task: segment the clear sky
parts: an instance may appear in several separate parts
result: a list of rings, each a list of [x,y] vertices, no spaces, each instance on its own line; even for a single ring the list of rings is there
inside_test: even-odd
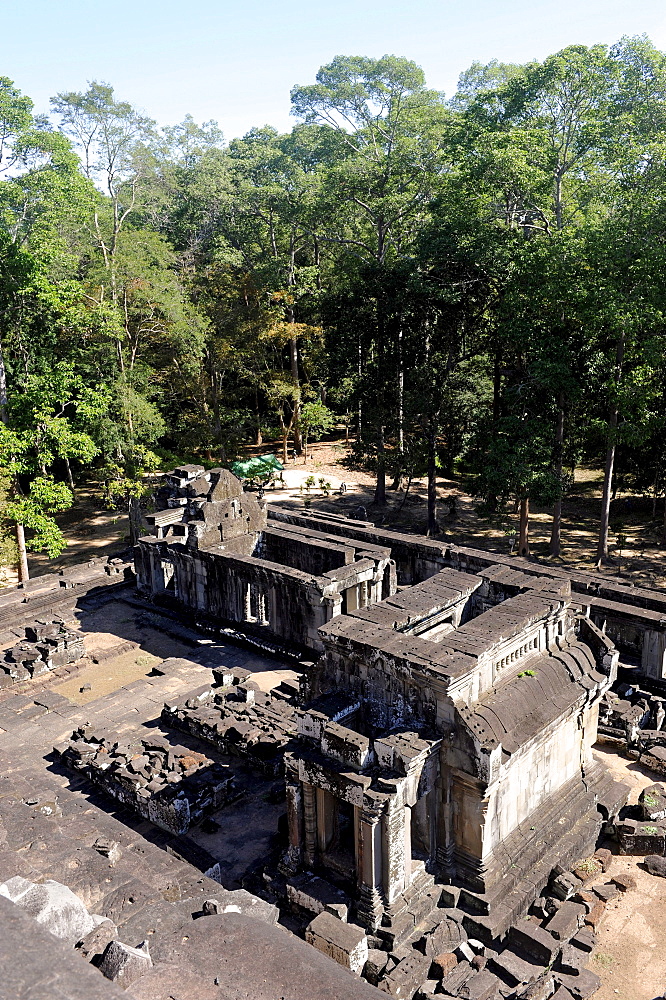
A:
[[[118,97],[129,101],[163,124],[177,124],[188,112],[199,122],[216,118],[228,139],[266,122],[283,131],[291,127],[289,92],[292,85],[313,83],[317,69],[338,54],[378,56],[388,53],[409,57],[424,68],[429,86],[452,95],[459,73],[476,60],[521,62],[544,57],[571,43],[612,43],[624,35],[645,34],[666,51],[666,3],[662,0],[417,0],[309,0],[59,0],[0,0],[0,75],[9,76],[35,103],[37,111],[47,111],[49,97],[61,90],[83,90],[90,79],[112,83]]]

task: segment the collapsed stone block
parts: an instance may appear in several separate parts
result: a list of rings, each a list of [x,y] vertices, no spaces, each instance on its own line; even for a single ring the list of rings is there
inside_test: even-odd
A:
[[[110,942],[117,938],[117,929],[114,923],[110,920],[106,918],[101,918],[97,926],[76,944],[77,951],[85,958],[90,961],[103,954]]]
[[[657,876],[666,877],[666,858],[662,856],[652,855],[645,856],[645,866],[650,874]]]
[[[605,903],[603,900],[599,900],[591,910],[584,917],[584,923],[594,931],[597,929],[605,913]]]
[[[458,995],[463,1000],[492,1000],[496,995],[499,988],[502,984],[497,976],[485,969],[474,974],[462,987]]]
[[[143,942],[138,948],[134,948],[114,939],[108,946],[99,965],[100,970],[107,979],[117,983],[123,987],[127,987],[146,973],[153,965],[152,960],[149,954],[147,942]]]
[[[16,876],[0,885],[0,893],[30,914],[34,919],[56,937],[66,941],[72,945],[84,938],[95,928],[95,922],[82,902],[68,887],[52,880],[36,884],[20,876]]]
[[[619,892],[618,887],[611,883],[606,883],[602,885],[593,887],[593,891],[599,898],[605,902],[607,902],[618,896]]]
[[[371,984],[376,986],[387,965],[389,957],[388,953],[382,950],[371,948],[368,952],[368,956],[364,970],[363,975]]]
[[[291,879],[287,884],[287,897],[291,903],[316,914],[320,913],[326,910],[341,919],[346,920],[350,900],[343,892],[324,879],[308,874]],[[337,912],[332,911],[334,906]],[[339,911],[337,907],[343,907]]]
[[[588,1000],[597,992],[601,985],[601,980],[597,975],[587,968],[582,968],[577,976],[570,976],[563,973],[556,973],[555,976],[561,987],[565,987],[571,997],[575,1000]],[[566,992],[563,996],[563,1000],[567,1000]],[[555,997],[559,998],[559,994],[556,992]]]
[[[547,930],[559,941],[568,941],[576,932],[582,923],[586,913],[585,906],[571,902],[564,902],[547,924]]]
[[[341,921],[328,912],[321,912],[306,928],[306,941],[341,965],[360,975],[368,959],[368,946],[367,935],[362,927]]]
[[[593,931],[588,928],[582,928],[571,940],[571,945],[588,954],[592,952],[596,944],[596,936]]]
[[[510,949],[506,949],[498,954],[490,956],[488,964],[490,968],[508,982],[515,986],[534,982],[543,971],[543,965],[530,962],[521,957]]]
[[[582,887],[582,881],[572,873],[565,872],[556,876],[551,883],[551,889],[554,896],[559,899],[564,901],[570,899],[570,897]]]
[[[594,857],[598,859],[602,866],[602,871],[606,874],[612,863],[613,856],[611,851],[605,848],[601,848],[595,851]]]
[[[418,952],[412,950],[408,955],[401,960],[398,964],[379,984],[379,990],[399,1000],[410,1000],[416,990],[426,978],[429,970],[430,960]]]
[[[523,920],[511,928],[508,937],[509,941],[517,946],[541,964],[545,966],[550,965],[558,954],[559,946],[551,933],[528,920]]]
[[[583,952],[569,944],[565,944],[562,950],[559,962],[560,967],[563,972],[570,975],[579,975],[581,969],[585,964],[587,957]]]
[[[636,888],[636,879],[631,873],[622,873],[613,877],[612,881],[622,893]]]
[[[643,819],[652,821],[666,818],[666,791],[662,785],[658,784],[654,784],[641,791],[638,802],[641,809]]]
[[[431,974],[436,978],[441,979],[448,975],[457,967],[458,959],[455,953],[442,953],[434,958],[431,965]]]

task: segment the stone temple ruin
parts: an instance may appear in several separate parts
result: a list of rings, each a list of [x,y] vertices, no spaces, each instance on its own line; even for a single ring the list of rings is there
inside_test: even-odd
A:
[[[253,998],[360,997],[563,1000],[593,996],[600,980],[586,967],[606,901],[631,886],[617,874],[602,882],[612,856],[598,844],[613,835],[618,853],[649,849],[666,870],[666,792],[657,785],[627,811],[627,789],[613,780],[591,751],[599,738],[666,773],[666,596],[613,581],[374,527],[366,522],[269,505],[249,492],[226,470],[184,465],[166,477],[160,509],[134,551],[134,572],[95,566],[73,575],[71,587],[55,579],[0,602],[0,623],[11,620],[4,662],[18,665],[0,700],[0,761],[7,770],[0,819],[10,833],[0,853],[0,892],[18,908],[49,880],[81,897],[87,931],[68,944],[103,971],[95,988],[122,986],[136,1000],[167,999],[177,981],[184,1000],[229,1000],[240,983]],[[80,654],[117,605],[165,647],[175,646],[145,677],[79,707],[57,693],[78,665],[67,659],[67,649]],[[38,746],[44,732],[51,741],[56,778],[40,776],[40,751],[17,772],[9,763],[17,747]],[[18,814],[52,846],[49,852],[18,854],[35,834],[15,834]],[[232,870],[234,843],[259,838],[253,861]],[[58,816],[88,816],[84,844]],[[131,852],[134,878],[103,875],[98,857],[119,873]],[[211,944],[208,959],[194,949],[196,940]],[[264,965],[242,958],[261,947]],[[33,645],[46,667],[30,668]],[[77,812],[80,794],[93,795],[92,804]],[[71,873],[85,860],[85,880]],[[121,806],[123,821],[104,817]]]

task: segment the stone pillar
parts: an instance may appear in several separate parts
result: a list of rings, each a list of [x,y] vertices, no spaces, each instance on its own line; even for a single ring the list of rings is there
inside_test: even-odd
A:
[[[359,893],[359,901],[357,909],[358,921],[374,932],[380,924],[383,910],[383,903],[381,891],[382,881],[382,835],[381,812],[366,806],[360,811],[358,827],[357,870]]]
[[[316,789],[310,783],[304,782],[302,784],[304,827],[304,859],[306,864],[311,865],[315,862],[317,843],[317,822],[316,799]]]
[[[264,593],[259,593],[258,597],[257,618],[259,624],[264,626],[269,624],[266,614],[266,601]]]
[[[411,884],[412,876],[412,831],[411,827],[412,817],[412,808],[405,804],[404,811],[404,882],[406,887]]]
[[[383,868],[384,888],[387,900],[390,905],[404,891],[405,883],[405,809],[400,796],[391,800],[387,811],[384,816],[382,827],[383,839]]]
[[[299,870],[302,862],[304,841],[304,815],[302,790],[297,771],[286,762],[286,796],[289,844],[287,851],[282,860],[280,867],[284,874],[292,874]]]

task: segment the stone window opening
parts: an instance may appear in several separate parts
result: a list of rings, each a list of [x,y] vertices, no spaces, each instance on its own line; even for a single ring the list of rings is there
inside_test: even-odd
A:
[[[247,584],[245,593],[244,604],[244,615],[245,621],[261,625],[268,625],[269,621],[266,611],[266,601],[265,594],[260,591],[254,584]]]
[[[161,592],[175,593],[175,568],[172,562],[165,560],[161,560],[160,565],[160,577],[158,580],[158,590]]]

